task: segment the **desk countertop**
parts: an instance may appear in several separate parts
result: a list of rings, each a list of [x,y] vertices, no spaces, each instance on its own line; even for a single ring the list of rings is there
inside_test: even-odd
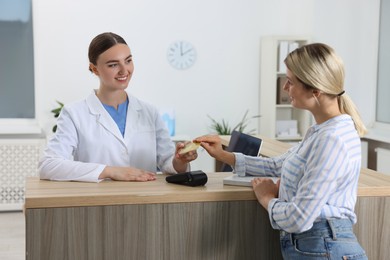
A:
[[[159,174],[156,181],[148,182],[131,182],[105,181],[98,183],[68,182],[61,182],[40,180],[36,177],[31,177],[26,180],[26,191],[25,208],[40,208],[61,207],[84,206],[118,205],[127,204],[143,204],[166,203],[191,202],[228,201],[253,200],[256,199],[251,187],[223,185],[223,179],[233,173],[208,173],[208,181],[205,186],[195,187],[190,187],[167,183],[165,180],[166,175]],[[390,176],[380,175],[372,170],[362,171],[360,178],[358,190],[358,196],[364,197],[373,196],[390,196]]]
[[[166,175],[158,174],[156,181],[148,182],[131,182],[105,181],[98,183],[68,182],[61,182],[40,180],[36,177],[27,178],[26,182],[25,209],[35,208],[86,206],[117,205],[128,204],[143,204],[166,203],[191,202],[224,201],[255,200],[255,196],[251,188],[247,187],[223,185],[223,179],[233,173],[208,173],[208,181],[205,186],[195,187],[190,187],[167,183],[165,180]],[[385,175],[369,169],[362,168],[358,188],[358,196],[362,197],[379,196],[390,196],[390,176]],[[286,151],[292,145],[263,137],[263,143],[261,154],[269,157],[278,155]],[[222,136],[223,145],[227,145],[230,137]]]
[[[166,175],[158,173],[156,181],[146,182],[131,182],[111,181],[107,180],[99,183],[71,182],[63,182],[40,180],[36,177],[31,177],[27,178],[26,183],[25,208],[65,207],[74,206],[88,206],[109,205],[132,204],[174,203],[181,202],[229,201],[242,200],[255,200],[254,194],[251,188],[247,187],[223,185],[223,178],[232,175],[232,173],[208,173],[208,181],[205,186],[191,187],[180,185],[167,183],[165,180]]]

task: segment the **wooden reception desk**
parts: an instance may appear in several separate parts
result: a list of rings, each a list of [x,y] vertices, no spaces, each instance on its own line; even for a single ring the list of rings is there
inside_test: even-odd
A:
[[[164,259],[282,259],[279,247],[279,233],[270,226],[267,212],[257,203],[252,188],[222,185],[222,179],[232,173],[208,173],[208,183],[201,187],[189,187],[165,183],[165,175],[159,175],[156,181],[143,183],[106,181],[99,183],[64,182],[44,181],[33,177],[27,179],[25,207],[26,221],[26,259]],[[369,259],[386,259],[390,254],[388,243],[390,239],[390,177],[366,169],[362,169],[359,185],[356,209],[358,221],[354,228],[360,242],[367,252]],[[267,156],[272,156],[284,151],[288,148],[286,144],[264,139],[262,153]]]

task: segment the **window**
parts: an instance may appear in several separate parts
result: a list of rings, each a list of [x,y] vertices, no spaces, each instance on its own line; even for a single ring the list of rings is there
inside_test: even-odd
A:
[[[31,0],[0,0],[0,94],[0,119],[35,119],[34,76],[33,38]]]
[[[390,0],[381,0],[381,6],[379,40],[378,68],[377,98],[376,117],[376,121],[381,123],[390,124],[390,61]]]

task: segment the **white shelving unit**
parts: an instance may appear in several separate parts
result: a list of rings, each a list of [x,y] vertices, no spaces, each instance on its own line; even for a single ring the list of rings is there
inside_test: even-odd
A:
[[[259,113],[261,116],[259,122],[259,134],[287,142],[293,142],[301,140],[303,136],[312,123],[312,116],[308,111],[294,108],[290,105],[289,98],[282,89],[283,81],[286,76],[285,66],[283,61],[289,52],[293,49],[306,44],[310,42],[310,38],[306,36],[267,36],[262,38],[261,42],[260,83],[260,99]],[[277,128],[277,121],[279,126],[284,126],[296,123],[296,129],[290,128],[286,131],[277,131],[284,127]]]

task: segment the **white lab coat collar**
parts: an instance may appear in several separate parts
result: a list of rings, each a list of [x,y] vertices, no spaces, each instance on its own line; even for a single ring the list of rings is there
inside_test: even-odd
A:
[[[126,147],[126,143],[125,141],[126,135],[130,130],[129,121],[133,125],[137,125],[139,118],[139,112],[142,108],[139,103],[137,99],[127,93],[128,99],[129,99],[126,122],[125,135],[125,139],[122,135],[118,127],[115,122],[110,115],[106,110],[96,95],[96,90],[92,90],[94,91],[86,98],[86,102],[88,106],[89,110],[91,114],[96,115],[96,119],[98,123],[99,123],[111,133]]]

